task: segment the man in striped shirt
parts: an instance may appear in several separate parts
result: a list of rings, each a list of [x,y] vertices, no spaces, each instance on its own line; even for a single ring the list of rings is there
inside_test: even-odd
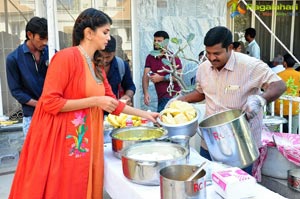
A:
[[[206,52],[207,60],[199,65],[196,78],[197,86],[194,91],[177,99],[189,102],[198,102],[206,99],[206,110],[205,117],[223,111],[231,109],[237,109],[244,110],[249,120],[251,131],[258,147],[261,147],[261,135],[263,124],[262,120],[263,116],[263,111],[262,107],[267,103],[277,99],[286,89],[285,83],[270,69],[268,65],[261,61],[245,54],[233,52],[232,35],[230,30],[225,27],[219,26],[209,30],[204,39],[204,43],[206,47]],[[202,144],[201,155],[209,159],[209,154],[205,145]],[[251,174],[251,168],[245,170]]]

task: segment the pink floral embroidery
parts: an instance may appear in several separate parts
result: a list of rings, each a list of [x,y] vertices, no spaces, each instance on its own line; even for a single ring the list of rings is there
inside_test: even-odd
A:
[[[78,158],[84,156],[87,151],[88,153],[89,149],[87,147],[88,142],[88,138],[84,137],[85,134],[88,128],[85,126],[86,120],[87,117],[83,111],[81,111],[75,113],[75,118],[76,119],[72,120],[72,125],[73,123],[76,130],[76,135],[67,135],[66,138],[68,139],[73,138],[74,142],[71,146],[70,153],[69,151],[69,156],[73,156],[74,154],[75,158]]]
[[[83,120],[85,119],[84,116],[85,116],[83,112],[82,111],[78,113],[77,111],[75,114],[75,118],[72,122],[75,126],[76,127],[80,126],[78,125],[83,125],[85,121]]]

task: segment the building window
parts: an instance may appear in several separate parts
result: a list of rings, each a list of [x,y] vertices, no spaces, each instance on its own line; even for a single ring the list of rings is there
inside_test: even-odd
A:
[[[277,37],[294,55],[299,61],[300,57],[300,45],[293,45],[295,42],[300,40],[300,27],[295,24],[300,24],[300,0],[277,0],[277,5],[275,0],[267,0],[263,1],[255,0],[252,1],[246,1],[249,7],[250,7],[254,10],[258,17],[262,20],[264,24],[261,23],[249,9],[241,1],[240,6],[241,8],[246,10],[246,12],[235,16],[230,18],[229,24],[232,24],[230,29],[233,29],[234,35],[235,40],[239,40],[245,42],[244,38],[244,30],[254,24],[254,28],[257,30],[256,40],[260,46],[261,50],[261,59],[266,62],[271,61],[275,55],[280,54],[285,54],[286,50],[281,45],[272,35],[265,26],[274,32]],[[232,12],[229,8],[229,13],[232,14]]]

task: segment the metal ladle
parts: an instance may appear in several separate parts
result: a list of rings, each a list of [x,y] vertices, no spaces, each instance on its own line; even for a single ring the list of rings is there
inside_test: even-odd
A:
[[[191,181],[202,171],[204,166],[205,166],[206,162],[207,161],[204,162],[200,165],[198,169],[189,176],[186,181]]]

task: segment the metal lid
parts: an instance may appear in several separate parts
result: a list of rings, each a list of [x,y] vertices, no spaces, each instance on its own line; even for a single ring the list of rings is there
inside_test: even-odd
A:
[[[265,116],[263,119],[263,123],[267,125],[278,125],[282,124],[287,123],[287,120],[285,118],[278,116]]]

